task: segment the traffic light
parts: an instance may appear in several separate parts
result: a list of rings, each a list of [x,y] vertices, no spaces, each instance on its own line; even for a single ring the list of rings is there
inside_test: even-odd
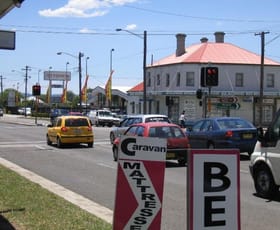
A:
[[[32,95],[35,96],[40,96],[41,94],[41,86],[39,85],[33,85],[32,88]]]
[[[196,94],[197,99],[201,99],[203,94],[202,90],[201,89],[197,89]]]
[[[201,70],[201,86],[204,87],[214,86],[218,86],[218,67],[202,67]]]

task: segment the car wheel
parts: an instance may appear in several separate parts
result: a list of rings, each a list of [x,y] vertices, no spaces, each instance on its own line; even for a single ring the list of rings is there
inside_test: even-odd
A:
[[[47,145],[52,145],[52,142],[50,140],[48,134],[46,137],[47,141]]]
[[[267,167],[262,167],[258,169],[257,169],[255,174],[254,177],[254,185],[257,193],[260,197],[267,198],[273,197],[276,193],[278,189],[278,186],[276,186],[272,175],[270,171]]]
[[[118,159],[118,149],[115,145],[115,147],[113,147],[113,155],[114,161],[117,161]]]
[[[88,148],[92,148],[93,146],[93,142],[89,143],[88,144]]]
[[[60,148],[62,147],[61,139],[58,137],[57,138],[57,147]]]
[[[113,132],[111,132],[110,135],[110,141],[112,145],[115,139],[115,136]]]

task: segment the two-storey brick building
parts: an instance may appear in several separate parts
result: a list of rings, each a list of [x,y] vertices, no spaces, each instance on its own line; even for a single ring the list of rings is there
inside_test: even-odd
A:
[[[180,112],[185,110],[187,118],[192,120],[200,117],[209,116],[239,116],[249,120],[257,125],[259,122],[259,111],[261,56],[229,43],[224,42],[225,33],[221,32],[215,32],[215,42],[209,42],[207,38],[202,38],[199,43],[185,47],[186,34],[176,34],[177,41],[176,52],[169,56],[156,61],[146,68],[147,113],[154,113],[167,114],[173,121],[177,122]],[[262,108],[263,125],[271,121],[274,112],[280,107],[280,63],[264,57],[263,93]],[[128,91],[128,114],[135,113],[141,113],[143,110],[143,84],[140,84]],[[201,67],[213,66],[218,67],[219,73],[219,81],[218,86],[208,87],[201,87],[200,77],[201,73]],[[198,89],[202,89],[203,93],[203,97],[198,99],[196,93]]]

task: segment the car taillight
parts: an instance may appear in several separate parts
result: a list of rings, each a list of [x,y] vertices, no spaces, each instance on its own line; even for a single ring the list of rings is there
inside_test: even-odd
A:
[[[63,132],[67,132],[68,129],[66,127],[62,127],[61,130]]]
[[[225,137],[231,138],[233,136],[233,132],[231,130],[228,130],[227,132],[226,130]]]
[[[90,126],[88,126],[88,131],[92,131],[92,127]]]

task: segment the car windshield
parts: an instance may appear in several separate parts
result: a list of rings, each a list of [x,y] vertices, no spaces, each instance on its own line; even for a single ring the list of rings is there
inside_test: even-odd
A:
[[[251,124],[244,120],[238,119],[220,119],[222,120],[217,120],[217,121],[219,125],[222,129],[226,129],[241,128],[252,128]]]
[[[149,131],[149,137],[169,138],[183,138],[184,136],[184,135],[181,129],[177,127],[164,126],[162,127],[151,127]]]
[[[99,115],[102,116],[106,116],[104,117],[109,116],[111,117],[112,115],[113,114],[109,111],[99,111]]]
[[[165,122],[170,123],[169,119],[166,117],[149,117],[148,119],[147,117],[145,121],[148,122]]]
[[[65,126],[70,127],[75,127],[84,126],[88,126],[88,122],[87,119],[80,118],[76,119],[78,118],[73,119],[75,118],[68,118],[70,119],[66,119],[65,122]]]

